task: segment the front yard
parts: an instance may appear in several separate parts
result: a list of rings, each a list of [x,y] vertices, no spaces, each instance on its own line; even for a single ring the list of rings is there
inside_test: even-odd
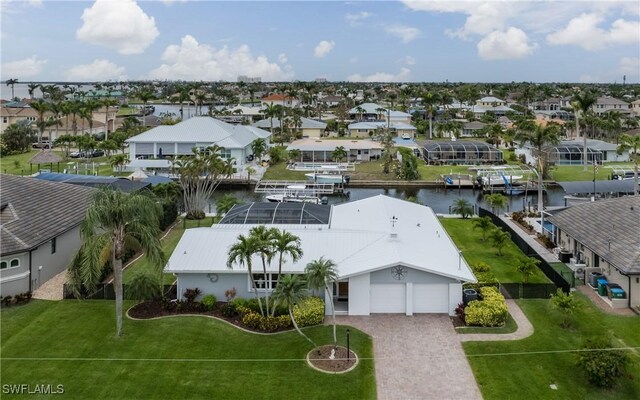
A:
[[[488,399],[637,399],[640,392],[640,353],[637,349],[627,352],[631,359],[627,371],[634,376],[621,378],[619,388],[602,390],[589,385],[585,376],[580,368],[576,366],[578,354],[569,350],[580,349],[587,338],[613,335],[613,347],[640,347],[640,316],[625,317],[605,314],[599,310],[582,294],[576,292],[582,309],[574,319],[573,327],[567,330],[560,327],[561,317],[556,311],[551,309],[549,300],[516,300],[534,327],[534,334],[528,338],[517,341],[491,342],[472,342],[462,343],[483,396]],[[557,389],[552,389],[549,385],[556,385]]]
[[[516,270],[517,260],[525,255],[522,252],[513,242],[509,241],[504,247],[502,256],[497,255],[497,251],[488,238],[486,242],[481,240],[482,236],[480,229],[474,229],[472,219],[441,218],[440,221],[457,246],[461,251],[466,261],[471,265],[476,265],[481,262],[487,263],[491,269],[498,281],[502,283],[517,283],[522,282],[522,274]],[[540,269],[536,268],[534,272],[529,278],[529,283],[549,283],[549,281]]]
[[[259,335],[243,332],[223,322],[203,317],[180,317],[136,322],[124,317],[124,337],[115,337],[114,303],[110,301],[83,301],[69,300],[57,302],[34,301],[28,305],[1,310],[1,384],[39,384],[64,385],[64,397],[82,399],[116,398],[129,399],[149,398],[300,399],[342,398],[351,399],[374,399],[376,394],[371,338],[351,327],[350,345],[362,359],[355,371],[342,375],[323,374],[308,367],[304,358],[312,346],[294,331],[275,335]],[[332,343],[331,326],[304,329],[318,343]],[[345,346],[345,327],[338,327],[339,342]],[[134,303],[126,302],[127,307]]]

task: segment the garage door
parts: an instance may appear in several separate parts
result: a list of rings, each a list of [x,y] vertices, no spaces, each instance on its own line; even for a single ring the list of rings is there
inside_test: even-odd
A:
[[[370,290],[370,313],[406,313],[406,284],[372,284]]]
[[[449,301],[449,284],[413,284],[413,313],[448,313],[449,309],[448,305]]]

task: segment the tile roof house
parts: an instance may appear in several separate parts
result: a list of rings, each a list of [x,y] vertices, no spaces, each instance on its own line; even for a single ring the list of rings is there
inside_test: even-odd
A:
[[[91,202],[92,189],[79,186],[2,174],[0,178],[0,240],[2,244],[0,252],[0,289],[3,296],[11,295],[34,290],[57,274],[65,270],[73,255],[81,245],[79,227]]]
[[[640,306],[640,197],[629,196],[615,199],[604,200],[572,206],[547,218],[554,226],[554,238],[557,245],[565,250],[570,251],[575,259],[582,261],[587,279],[591,272],[598,271],[604,273],[608,281],[620,285],[627,295],[625,305],[632,308]]]
[[[297,98],[282,94],[272,94],[261,99],[261,103],[263,107],[270,105],[280,105],[286,107],[297,107],[300,105],[300,101]]]

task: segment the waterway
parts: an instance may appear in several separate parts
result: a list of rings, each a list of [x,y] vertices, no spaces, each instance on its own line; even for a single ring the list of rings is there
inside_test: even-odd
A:
[[[346,188],[343,196],[328,196],[329,204],[336,204],[344,202],[358,200],[382,194],[397,198],[406,199],[410,197],[415,197],[419,203],[431,207],[435,212],[444,214],[449,213],[449,209],[455,200],[463,198],[473,205],[488,208],[481,191],[469,189],[419,188]],[[245,202],[264,201],[265,194],[255,192],[251,189],[242,189],[220,188],[214,193],[209,212],[215,212],[215,203],[218,198],[229,193]],[[520,211],[525,208],[533,210],[537,207],[537,192],[524,196],[514,196],[508,197],[508,211]],[[563,206],[565,192],[558,186],[548,187],[543,199],[545,206]]]

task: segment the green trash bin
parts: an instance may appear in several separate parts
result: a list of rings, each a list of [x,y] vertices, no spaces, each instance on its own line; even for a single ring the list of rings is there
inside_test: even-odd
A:
[[[602,279],[602,278],[597,280],[598,286],[598,294],[602,296],[607,296],[607,286],[608,282],[606,279]]]

